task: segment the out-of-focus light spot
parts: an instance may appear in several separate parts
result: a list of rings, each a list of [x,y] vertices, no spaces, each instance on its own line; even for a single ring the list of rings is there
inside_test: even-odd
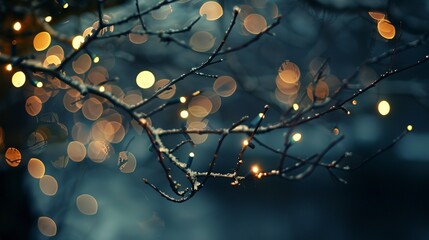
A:
[[[294,133],[292,137],[293,141],[298,142],[302,139],[302,134],[300,133]]]
[[[39,179],[43,177],[45,173],[45,167],[44,163],[40,160],[36,158],[31,158],[27,165],[28,171],[33,178]]]
[[[16,32],[17,31],[21,30],[22,26],[20,22],[18,21],[13,24],[13,28]]]
[[[72,47],[77,50],[84,42],[84,37],[80,35],[78,35],[74,37],[72,41]]]
[[[190,113],[186,110],[182,110],[180,113],[180,117],[184,119],[188,118],[189,114]]]
[[[335,136],[339,135],[340,132],[339,128],[335,127],[336,128],[333,128],[332,132]]]
[[[38,218],[38,228],[39,230],[44,236],[49,237],[55,236],[57,232],[57,228],[56,224],[51,218],[44,216]]]
[[[123,173],[131,173],[135,171],[136,165],[137,164],[135,156],[130,152],[126,151],[121,151],[119,154],[118,164],[119,166],[119,170]]]
[[[49,175],[44,175],[39,181],[39,187],[42,192],[43,193],[48,196],[54,196],[57,192],[58,188],[58,184],[57,180],[53,177]]]
[[[48,48],[51,43],[51,35],[47,32],[40,32],[34,37],[33,44],[35,50],[38,51],[42,51]]]
[[[47,22],[48,23],[52,21],[52,16],[47,16],[44,18],[45,22]]]
[[[175,94],[176,90],[176,86],[174,84],[172,85],[171,85],[164,91],[158,95],[158,98],[163,99],[168,99],[172,98]],[[162,79],[155,82],[153,89],[155,92],[162,88],[163,88],[168,84],[170,83],[170,80],[166,79]]]
[[[298,111],[299,109],[299,105],[296,103],[295,102],[292,106],[295,111]]]
[[[43,87],[43,82],[40,82],[40,81],[36,83],[36,87],[41,88]]]
[[[186,97],[182,97],[184,96],[180,97],[180,102],[182,103],[186,103],[187,100]]]
[[[12,65],[11,64],[7,64],[5,68],[7,71],[11,71],[12,69]]]
[[[11,147],[7,149],[5,155],[5,159],[8,165],[12,167],[16,167],[20,164],[22,157],[22,156],[19,150]]]
[[[26,77],[24,73],[25,72],[19,71],[15,73],[12,77],[12,83],[14,87],[18,88],[22,87],[25,83],[26,79]]]
[[[189,41],[189,45],[190,45],[192,49],[198,52],[205,52],[209,50],[214,46],[215,40],[216,39],[211,33],[204,31],[197,31],[199,32],[195,32],[191,37]]]
[[[91,67],[91,64],[92,60],[88,53],[87,55],[86,53],[80,56],[74,61],[72,63],[73,70],[78,74],[82,74],[87,72]]]
[[[380,12],[368,12],[368,13],[371,17],[372,18],[375,20],[379,21],[385,18],[385,14]]]
[[[69,143],[67,149],[67,153],[69,157],[72,161],[79,162],[83,160],[86,156],[86,149],[84,145],[80,142],[78,141],[73,141]]]
[[[384,116],[388,114],[389,114],[390,110],[390,104],[385,100],[383,100],[378,103],[378,110],[380,115]]]
[[[96,57],[93,58],[93,62],[96,63],[98,63],[100,59],[97,55]]]
[[[247,140],[243,140],[242,144],[244,145],[242,146],[248,146],[249,145],[249,141],[246,139]]]
[[[394,25],[389,21],[385,19],[383,19],[378,22],[377,27],[379,33],[383,38],[388,39],[393,39],[395,36],[396,31]]]
[[[232,95],[233,95],[237,88],[237,86],[236,82],[232,77],[228,76],[219,76],[215,81],[213,85],[213,89],[219,96],[224,97],[228,97]]]
[[[97,213],[98,209],[98,204],[96,199],[92,196],[88,194],[83,194],[79,196],[78,196],[76,200],[76,204],[79,211],[84,214],[87,215],[94,215]]]
[[[157,10],[153,11],[151,11],[151,15],[154,19],[159,20],[163,20],[167,19],[167,18],[173,11],[173,7],[172,9],[171,5],[165,5],[163,6]]]
[[[267,23],[265,18],[261,15],[253,13],[254,14],[250,14],[245,18],[243,23],[246,30],[250,33],[255,35],[260,33],[264,31],[267,27]]]
[[[209,2],[205,2],[201,7],[199,12],[200,14],[200,16],[206,16],[206,19],[210,21],[213,21],[218,19],[223,15],[223,11],[222,6],[218,3],[214,1],[207,1]]]
[[[62,7],[65,9],[66,9],[70,6],[69,5],[66,1],[66,3],[64,3]]]
[[[412,125],[408,125],[407,127],[407,131],[411,132],[413,130],[413,126]]]
[[[94,121],[96,120],[102,115],[103,111],[103,104],[96,98],[91,98],[87,100],[86,100],[83,105],[82,108],[82,112],[85,118],[89,120]]]
[[[105,91],[105,87],[104,86],[100,86],[99,89],[100,92],[104,92]]]
[[[278,70],[278,75],[284,83],[291,84],[293,84],[300,80],[300,70],[298,66],[294,63],[288,60],[284,61]]]
[[[38,96],[31,96],[26,100],[25,109],[27,113],[31,116],[35,116],[39,114],[41,111],[43,106],[42,102]]]
[[[254,164],[251,168],[252,173],[257,174],[261,173],[259,172],[261,171],[259,166],[255,164],[255,166]]]
[[[136,82],[139,87],[143,89],[147,89],[151,87],[152,87],[155,82],[155,77],[153,73],[149,71],[143,71],[139,73],[136,78]]]
[[[357,100],[353,99],[355,100],[352,100],[352,105],[357,105]]]

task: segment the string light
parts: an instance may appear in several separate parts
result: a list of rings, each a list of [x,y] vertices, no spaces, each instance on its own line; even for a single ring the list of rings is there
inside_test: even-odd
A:
[[[357,100],[353,99],[355,100],[352,100],[352,104],[355,105],[357,105]]]
[[[7,64],[5,68],[7,71],[11,71],[12,69],[12,64]]]
[[[84,37],[80,35],[78,35],[74,37],[72,41],[72,47],[76,50],[80,48],[80,47],[84,42]]]
[[[413,130],[413,126],[412,125],[408,125],[407,127],[407,131],[410,132]]]
[[[186,168],[187,168],[191,167],[193,160],[195,156],[196,155],[192,152],[190,152],[189,155],[188,162],[187,160]]]
[[[296,103],[295,103],[292,105],[293,109],[293,110],[298,111],[299,109],[299,105]]]
[[[252,173],[254,173],[256,175],[260,173],[260,167],[259,166],[255,164],[255,166],[254,164],[251,168]]]
[[[255,145],[247,140],[246,138],[245,141],[244,139],[242,143],[244,147],[245,146],[248,146],[253,149],[255,148]]]
[[[186,103],[187,100],[186,97],[182,97],[184,96],[180,97],[180,102],[182,103]]]
[[[21,30],[22,26],[20,22],[18,21],[13,24],[13,28],[16,32],[17,31]]]
[[[383,100],[378,103],[378,111],[380,115],[385,116],[389,114],[390,110],[390,104],[385,100]]]
[[[180,113],[180,117],[184,119],[188,118],[189,114],[190,113],[186,110],[182,110]]]
[[[301,141],[302,137],[302,134],[300,133],[295,133],[292,137],[293,141],[297,142]]]
[[[52,20],[52,16],[47,16],[44,18],[45,22],[50,23]]]
[[[104,92],[105,91],[105,87],[104,86],[100,86],[99,89],[100,92]]]
[[[26,79],[26,77],[24,73],[25,72],[19,71],[15,73],[12,77],[12,83],[14,87],[18,88],[22,87],[25,83]]]
[[[36,84],[36,87],[41,88],[43,87],[43,82],[38,81]]]

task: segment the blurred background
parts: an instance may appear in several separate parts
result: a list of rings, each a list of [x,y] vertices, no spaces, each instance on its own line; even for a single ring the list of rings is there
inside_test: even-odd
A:
[[[429,105],[426,63],[386,79],[351,103],[345,105],[351,114],[336,112],[297,127],[293,130],[302,134],[302,140],[291,148],[291,154],[304,157],[320,152],[339,134],[346,137],[327,157],[328,162],[346,152],[352,152],[351,164],[358,163],[389,143],[411,124],[414,130],[391,149],[355,171],[337,173],[349,183],[342,184],[332,178],[325,169],[317,169],[309,177],[299,181],[271,178],[244,181],[239,187],[231,187],[230,180],[210,179],[205,188],[189,201],[180,204],[167,201],[145,184],[142,179],[147,178],[162,189],[169,189],[146,135],[128,116],[100,98],[82,96],[56,80],[42,75],[31,75],[24,86],[18,88],[11,80],[17,70],[0,66],[0,149],[2,153],[0,168],[0,239],[98,239],[429,239],[429,196],[426,192],[429,184]],[[225,47],[236,47],[250,41],[282,16],[280,23],[242,50],[218,56],[225,60],[207,68],[202,72],[224,76],[216,79],[197,76],[190,76],[144,109],[148,112],[163,103],[199,91],[203,92],[186,105],[174,105],[149,118],[153,126],[168,129],[186,126],[197,128],[226,128],[245,115],[256,116],[267,103],[271,106],[262,125],[278,122],[298,101],[301,108],[313,103],[315,93],[322,105],[325,101],[347,98],[360,87],[366,86],[386,71],[410,65],[425,57],[429,52],[426,42],[429,30],[429,3],[415,0],[395,1],[288,0],[192,1],[182,0],[146,15],[143,20],[151,31],[176,28],[189,24],[199,16],[203,16],[191,30],[168,39],[153,35],[129,34],[92,43],[89,48],[65,68],[67,74],[86,83],[97,85],[107,80],[106,91],[111,91],[130,104],[150,96],[167,82],[203,62],[219,43],[231,19],[233,6],[240,6],[241,12]],[[19,56],[29,56],[47,65],[59,63],[97,24],[96,1],[4,1],[0,5],[1,23],[0,48],[2,52]],[[193,167],[204,172],[215,149],[218,136],[190,135],[196,146],[186,145],[176,153],[184,162],[190,151],[195,153]],[[234,167],[244,135],[228,136],[215,169],[225,173]],[[244,173],[255,163],[266,171],[277,165],[279,157],[257,145],[255,149],[246,150]],[[107,1],[104,11],[104,21],[114,22],[136,11],[134,1]],[[285,129],[258,136],[259,140],[277,149],[283,148]],[[296,66],[299,75],[291,85],[282,85],[278,75],[288,66]],[[137,20],[105,30],[103,37],[133,28],[135,32],[143,29]],[[323,84],[312,90],[311,80],[325,60],[328,64],[323,73]],[[4,158],[11,147],[20,151],[22,161],[15,166]],[[31,158],[40,159],[45,167],[44,177],[40,178],[30,163]],[[184,139],[182,135],[165,136],[164,143],[171,148]],[[38,42],[36,34],[47,31],[50,37],[46,47]],[[137,77],[144,72],[155,78],[155,82],[147,86]],[[348,89],[337,90],[341,80],[350,78]],[[142,10],[154,5],[157,1],[139,1]],[[374,59],[390,49],[398,50],[379,61]],[[381,101],[388,101],[389,111],[378,108]],[[125,155],[129,161],[123,169],[118,162]],[[380,22],[387,24],[387,30],[380,29]],[[323,106],[309,113],[322,112]]]

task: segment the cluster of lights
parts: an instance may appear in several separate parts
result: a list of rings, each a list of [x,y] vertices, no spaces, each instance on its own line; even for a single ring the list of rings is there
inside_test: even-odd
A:
[[[261,179],[263,176],[267,176],[265,175],[267,174],[262,172],[260,167],[257,165],[255,164],[251,166],[251,173],[256,177],[259,179]]]

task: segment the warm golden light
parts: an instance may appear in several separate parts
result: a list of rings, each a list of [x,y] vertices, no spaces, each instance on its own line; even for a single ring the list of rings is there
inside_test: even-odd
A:
[[[149,71],[143,71],[139,73],[136,78],[136,82],[139,87],[143,89],[147,89],[151,87],[152,87],[155,82],[155,77],[153,73]]]
[[[339,128],[335,127],[332,131],[332,132],[335,136],[339,135],[340,131]]]
[[[8,165],[12,167],[16,167],[20,164],[22,157],[22,156],[19,150],[15,148],[11,147],[7,149],[5,155],[5,159]]]
[[[390,110],[390,105],[387,101],[383,100],[378,103],[378,110],[380,114],[380,115],[384,116],[388,114],[389,114]]]
[[[190,152],[189,155],[189,157],[193,157],[191,158],[195,157],[195,154],[192,152]]]
[[[44,163],[40,160],[36,158],[31,158],[27,166],[29,174],[34,178],[39,179],[43,177],[45,173],[45,167]]]
[[[180,113],[180,117],[184,119],[188,118],[189,114],[190,113],[186,110],[182,110]]]
[[[206,31],[199,31],[194,33],[191,37],[189,41],[189,45],[190,45],[192,49],[198,52],[205,52],[211,49],[214,45],[216,38],[210,33]]]
[[[223,11],[222,6],[218,3],[214,1],[206,1],[201,7],[199,12],[200,14],[200,16],[206,16],[206,19],[209,21],[213,21],[218,19],[223,15]]]
[[[25,83],[26,79],[26,77],[24,73],[25,72],[19,71],[15,73],[12,77],[12,83],[14,87],[18,88],[22,87]]]
[[[243,23],[245,28],[249,33],[254,34],[258,34],[262,32],[267,28],[267,24],[266,20],[262,15],[256,14],[252,13],[254,14],[250,14],[245,18]]]
[[[42,192],[43,193],[48,196],[54,196],[57,192],[58,188],[58,184],[57,180],[53,177],[49,175],[44,175],[39,181],[39,187]]]
[[[26,100],[25,109],[27,113],[31,116],[36,116],[41,112],[43,105],[42,101],[41,100],[38,96],[31,96]]]
[[[84,42],[84,37],[80,35],[78,35],[74,37],[72,41],[72,47],[77,50],[77,49],[81,48],[80,47]]]
[[[244,145],[242,146],[248,146],[249,145],[249,141],[246,139],[247,140],[243,140],[242,144]]]
[[[57,232],[57,228],[56,224],[51,218],[44,216],[38,218],[38,228],[39,230],[44,236],[49,237],[55,236]]]
[[[255,175],[260,173],[260,171],[261,171],[259,166],[257,165],[253,165],[251,168],[251,170]]]
[[[69,143],[67,149],[67,153],[70,159],[75,162],[81,162],[86,156],[86,149],[84,145],[81,142],[77,141],[73,141]]]
[[[7,71],[11,71],[12,69],[12,65],[11,64],[7,64],[5,68]]]
[[[105,87],[104,86],[100,86],[99,89],[100,92],[104,92],[105,91]]]
[[[48,23],[52,21],[52,16],[46,16],[44,20],[46,20],[44,21]]]
[[[393,24],[391,24],[391,22],[385,19],[383,19],[378,22],[377,27],[379,33],[383,38],[388,39],[393,39],[395,36],[396,30]]]
[[[51,35],[47,32],[40,32],[34,37],[33,44],[35,50],[38,51],[42,51],[48,48],[51,43]]]
[[[237,88],[237,86],[236,82],[233,77],[227,76],[219,76],[215,81],[213,85],[213,89],[219,96],[224,97],[228,97],[234,94]]]
[[[40,81],[36,83],[36,87],[41,88],[43,87],[43,82],[40,82]]]
[[[184,96],[180,97],[180,102],[182,103],[186,103],[187,100],[186,97],[182,97]]]
[[[92,196],[88,194],[83,194],[79,196],[78,196],[76,200],[76,204],[78,209],[82,214],[89,215],[95,215],[97,212],[98,208],[98,204],[96,199]]]
[[[380,12],[368,12],[368,13],[373,19],[378,21],[383,19],[385,18],[385,14]]]
[[[100,59],[97,55],[96,57],[93,58],[93,62],[96,63],[98,63]]]
[[[21,30],[22,26],[20,22],[18,21],[13,24],[13,28],[16,32],[17,31]]]
[[[301,76],[299,67],[294,63],[288,60],[284,61],[278,70],[278,75],[283,82],[289,84],[293,84],[300,80],[300,76]]]
[[[412,125],[408,125],[407,127],[407,131],[411,132],[413,130],[413,126]]]
[[[353,99],[355,100],[352,100],[352,104],[355,105],[357,105],[357,100]]]
[[[302,139],[302,134],[300,133],[295,133],[292,137],[293,141],[298,142]]]
[[[62,7],[65,9],[66,9],[70,6],[69,5],[68,3],[64,3]]]
[[[299,109],[299,105],[296,103],[295,102],[292,106],[295,111],[298,111]]]

